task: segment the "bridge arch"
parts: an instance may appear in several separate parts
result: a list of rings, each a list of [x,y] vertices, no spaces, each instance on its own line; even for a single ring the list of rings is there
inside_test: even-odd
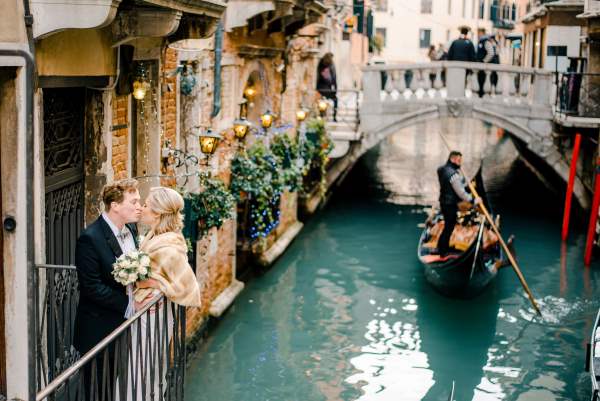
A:
[[[449,99],[436,105],[426,104],[415,110],[403,113],[385,113],[379,114],[380,123],[376,126],[361,127],[363,134],[359,156],[365,153],[390,135],[402,129],[431,120],[445,117],[473,119],[488,123],[503,129],[522,143],[537,157],[550,168],[566,183],[569,175],[569,167],[550,139],[551,125],[549,121],[544,128],[549,130],[548,136],[541,137],[549,139],[540,139],[540,133],[513,118],[477,105],[461,104]],[[589,196],[581,180],[576,176],[574,188],[574,194],[580,206],[585,209],[589,208]],[[370,122],[375,121],[371,117]]]

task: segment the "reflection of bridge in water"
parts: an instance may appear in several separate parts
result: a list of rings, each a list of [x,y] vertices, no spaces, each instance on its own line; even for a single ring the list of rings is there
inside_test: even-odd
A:
[[[357,158],[376,145],[384,138],[399,130],[425,121],[447,117],[473,119],[492,124],[510,133],[526,152],[530,153],[548,166],[566,181],[568,177],[569,166],[555,146],[552,139],[553,99],[555,91],[552,80],[552,73],[544,70],[503,65],[443,61],[419,64],[385,65],[370,66],[363,69],[363,89],[360,116],[361,143],[352,152],[353,158]],[[582,206],[587,207],[587,196],[582,182],[577,178],[573,192]]]

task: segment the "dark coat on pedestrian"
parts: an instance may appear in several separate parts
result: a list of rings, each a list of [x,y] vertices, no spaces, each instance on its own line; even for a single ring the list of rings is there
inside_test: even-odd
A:
[[[122,253],[121,247],[107,222],[100,216],[97,220],[86,228],[77,240],[75,256],[75,262],[79,281],[80,297],[75,321],[74,334],[74,347],[83,355],[125,321],[125,313],[128,303],[128,297],[126,293],[126,287],[116,281],[112,275],[113,265],[116,260]],[[127,224],[137,248],[137,230],[135,225]]]
[[[468,38],[462,37],[453,41],[448,52],[447,60],[452,61],[457,61],[472,62],[476,61],[475,56],[475,49],[473,44]]]
[[[317,71],[317,83],[316,87],[318,92],[323,96],[330,98],[335,98],[337,89],[337,80],[335,66],[331,61],[329,64],[321,60],[318,66]]]

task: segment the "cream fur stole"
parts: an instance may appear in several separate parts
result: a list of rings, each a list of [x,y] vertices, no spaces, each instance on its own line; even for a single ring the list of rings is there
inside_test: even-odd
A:
[[[159,283],[160,289],[170,301],[183,306],[197,307],[201,306],[201,297],[199,285],[194,273],[188,262],[186,241],[181,233],[169,232],[157,235],[149,232],[140,247],[140,251],[148,254],[151,260],[150,264],[151,270],[150,277]],[[135,297],[138,302],[144,299],[154,289],[150,288],[143,289],[139,288],[135,290]]]

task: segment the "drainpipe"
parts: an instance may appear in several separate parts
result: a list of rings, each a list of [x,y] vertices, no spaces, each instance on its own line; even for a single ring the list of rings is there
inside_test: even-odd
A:
[[[35,295],[37,288],[34,259],[34,234],[33,213],[34,205],[33,196],[34,166],[33,162],[34,158],[33,154],[34,142],[33,124],[34,90],[36,77],[35,68],[33,28],[33,19],[28,0],[23,0],[24,18],[28,42],[29,51],[14,49],[0,49],[0,55],[21,57],[25,63],[25,137],[26,159],[25,163],[26,189],[26,198],[25,202],[26,214],[26,222],[25,220],[27,247],[27,309],[28,373],[28,397],[30,401],[34,401],[36,394],[36,352],[37,348],[36,329],[37,304]]]
[[[214,66],[214,81],[213,88],[214,86],[213,101],[213,109],[211,114],[211,118],[216,117],[219,113],[221,109],[221,72],[222,68],[221,63],[223,40],[223,22],[224,21],[220,20],[215,34],[214,55],[215,59]]]

